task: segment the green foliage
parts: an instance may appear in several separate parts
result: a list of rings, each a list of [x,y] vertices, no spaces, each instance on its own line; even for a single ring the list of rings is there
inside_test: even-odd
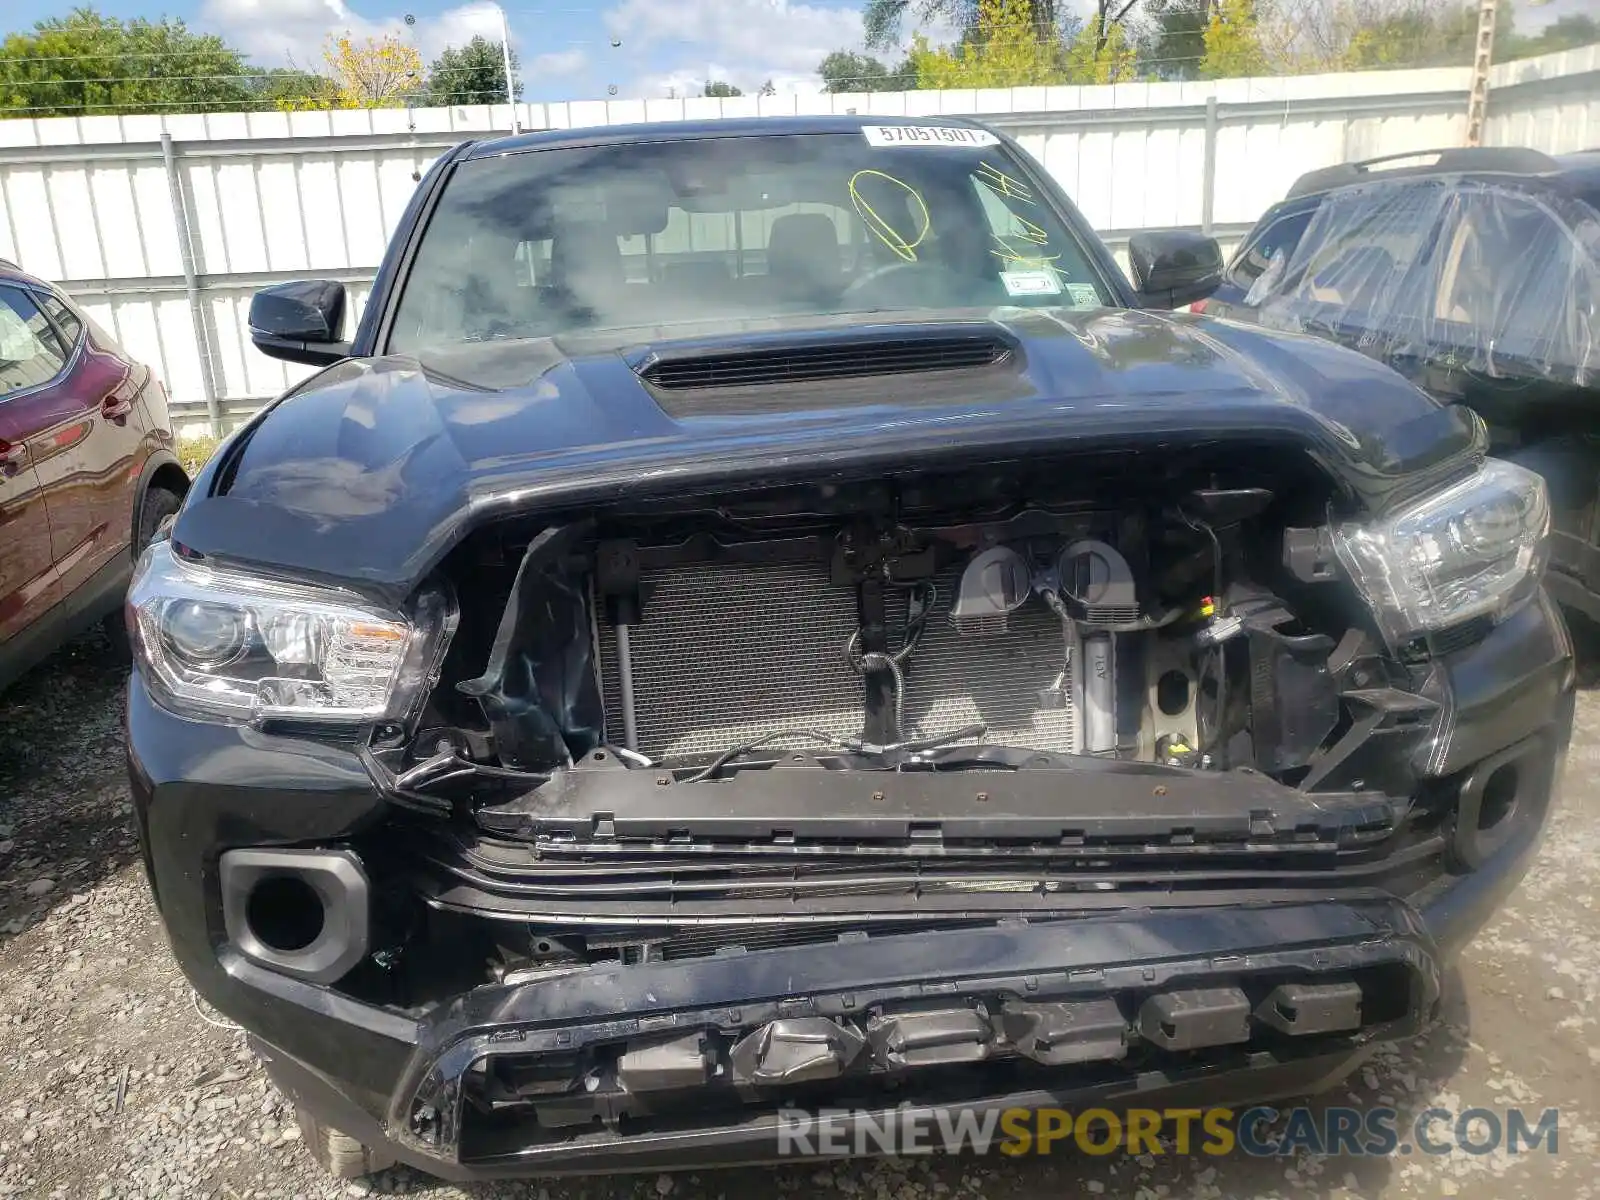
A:
[[[836,51],[826,56],[818,66],[818,73],[822,78],[824,92],[833,93],[897,91],[912,90],[919,86],[915,65],[908,58],[892,71],[880,59],[867,55],[842,51]]]
[[[1031,5],[1025,0],[980,0],[975,35],[954,47],[932,48],[920,35],[914,40],[911,58],[922,88],[998,88],[1060,82],[1064,79],[1060,48],[1056,41],[1039,39],[1033,24]]]
[[[285,112],[317,110],[340,107],[337,84],[328,77],[294,67],[283,67],[270,70],[253,81],[257,102],[255,107],[265,107]]]
[[[717,80],[708,80],[705,84],[702,92],[702,96],[718,98],[735,97],[743,95],[742,90],[728,82]]]
[[[1499,61],[1545,54],[1600,43],[1600,19],[1583,13],[1575,13],[1559,17],[1536,36],[1512,35],[1502,42],[1500,32],[1497,28],[1495,59]]]
[[[1212,0],[1147,0],[1145,11],[1148,22],[1145,34],[1139,45],[1140,73],[1156,79],[1179,80],[1196,78],[1206,50],[1205,39]]]
[[[914,40],[911,58],[922,88],[990,88],[1060,84],[1104,84],[1130,79],[1134,76],[1136,55],[1120,24],[1103,24],[1099,15],[1080,25],[1069,40],[1039,38],[1028,0],[980,0],[978,21],[971,34],[953,47],[933,49],[920,37]]]
[[[210,111],[250,108],[255,95],[242,57],[216,36],[192,33],[181,20],[119,20],[85,7],[37,22],[31,32],[10,34],[0,45],[0,108],[10,115],[28,117],[96,115],[102,113]]]
[[[446,48],[431,64],[425,102],[436,106],[499,104],[506,102],[507,92],[502,44],[477,35],[463,46]],[[512,55],[513,76],[517,75],[520,64],[514,49]],[[523,86],[518,81],[515,93],[520,100]]]
[[[1265,74],[1268,70],[1267,57],[1262,45],[1256,19],[1253,0],[1218,0],[1210,15],[1203,36],[1204,53],[1199,65],[1200,78],[1231,78]]]
[[[1068,44],[1065,55],[1065,82],[1076,84],[1108,84],[1130,81],[1137,77],[1137,50],[1130,42],[1123,25],[1097,14],[1087,22]]]
[[[869,49],[886,49],[898,39],[904,19],[909,12],[923,20],[938,19],[949,21],[965,31],[971,31],[980,26],[984,0],[919,0],[914,6],[911,0],[867,0],[862,13],[866,44]],[[1028,11],[1036,39],[1053,41],[1058,31],[1058,21],[1069,8],[1062,0],[1020,0]]]

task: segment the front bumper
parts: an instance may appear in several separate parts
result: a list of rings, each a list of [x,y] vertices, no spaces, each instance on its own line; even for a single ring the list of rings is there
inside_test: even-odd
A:
[[[1376,1041],[1408,1036],[1435,1014],[1444,968],[1523,876],[1537,850],[1572,725],[1572,661],[1564,625],[1544,598],[1445,664],[1454,707],[1449,750],[1434,757],[1443,773],[1464,773],[1516,753],[1528,781],[1486,852],[1441,870],[1401,895],[1380,886],[1343,887],[1265,902],[1245,887],[1223,904],[1129,908],[1076,918],[927,931],[665,962],[591,964],[522,983],[471,987],[419,1013],[383,1006],[260,967],[228,944],[215,873],[227,848],[331,845],[383,824],[390,816],[353,749],[182,722],[154,705],[135,676],[129,691],[129,757],[147,867],[178,961],[201,995],[250,1031],[281,1089],[328,1124],[434,1174],[450,1178],[704,1166],[780,1159],[784,1105],[848,1107],[855,1121],[884,1125],[946,1110],[1132,1104],[1232,1104],[1310,1092],[1344,1077]],[[571,1091],[556,1087],[489,1118],[465,1097],[495,1095],[487,1081],[580,1061],[592,1047],[607,1047],[612,1068]],[[1286,1030],[1263,1018],[1265,1001],[1287,982],[1337,997],[1354,982],[1362,992],[1362,1019]],[[829,1080],[814,1049],[845,1037],[852,1072]],[[770,1044],[789,1036],[784,1069],[754,1081]]]

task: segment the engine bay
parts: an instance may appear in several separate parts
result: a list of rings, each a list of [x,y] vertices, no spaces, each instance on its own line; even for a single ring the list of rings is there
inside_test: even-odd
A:
[[[1202,769],[1252,768],[1293,784],[1346,722],[1336,671],[1372,650],[1310,521],[1326,514],[1327,496],[1301,471],[1247,484],[1214,467],[1168,468],[1153,486],[1130,487],[1124,462],[1024,462],[935,477],[821,483],[725,497],[689,497],[580,514],[479,539],[453,562],[461,622],[407,766],[485,764],[512,779],[559,771],[609,753],[616,765],[672,771],[672,779],[707,783],[784,762],[911,764],[959,758],[988,766],[1087,757]]]

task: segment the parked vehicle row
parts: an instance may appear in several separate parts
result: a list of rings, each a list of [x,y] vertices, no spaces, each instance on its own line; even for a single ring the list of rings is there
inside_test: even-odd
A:
[[[1215,291],[1223,268],[1216,242],[1189,233],[1139,234],[1131,243],[1132,285],[1056,183],[1008,137],[957,119],[798,118],[561,131],[467,142],[441,157],[412,197],[353,334],[336,281],[268,288],[251,307],[257,347],[322,369],[249,420],[200,472],[174,524],[143,553],[126,606],[137,659],[127,698],[130,775],[149,877],[179,965],[204,998],[247,1029],[325,1166],[352,1175],[398,1159],[448,1178],[713,1164],[778,1157],[783,1112],[829,1105],[881,1130],[930,1110],[1155,1105],[1308,1093],[1341,1080],[1377,1045],[1432,1021],[1448,963],[1516,884],[1536,853],[1572,723],[1575,674],[1566,626],[1543,586],[1550,514],[1541,476],[1491,453],[1484,421],[1333,340],[1174,311]]]

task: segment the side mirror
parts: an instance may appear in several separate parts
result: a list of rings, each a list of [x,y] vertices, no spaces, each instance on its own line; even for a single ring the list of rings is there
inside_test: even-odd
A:
[[[337,362],[349,355],[349,343],[342,340],[347,294],[342,283],[330,281],[296,281],[266,288],[253,295],[248,320],[253,344],[266,355],[286,361],[321,366]]]
[[[1149,308],[1174,309],[1209,296],[1221,285],[1223,264],[1220,244],[1213,238],[1192,231],[1142,231],[1129,237],[1128,254],[1134,284],[1140,295],[1141,305]]]

